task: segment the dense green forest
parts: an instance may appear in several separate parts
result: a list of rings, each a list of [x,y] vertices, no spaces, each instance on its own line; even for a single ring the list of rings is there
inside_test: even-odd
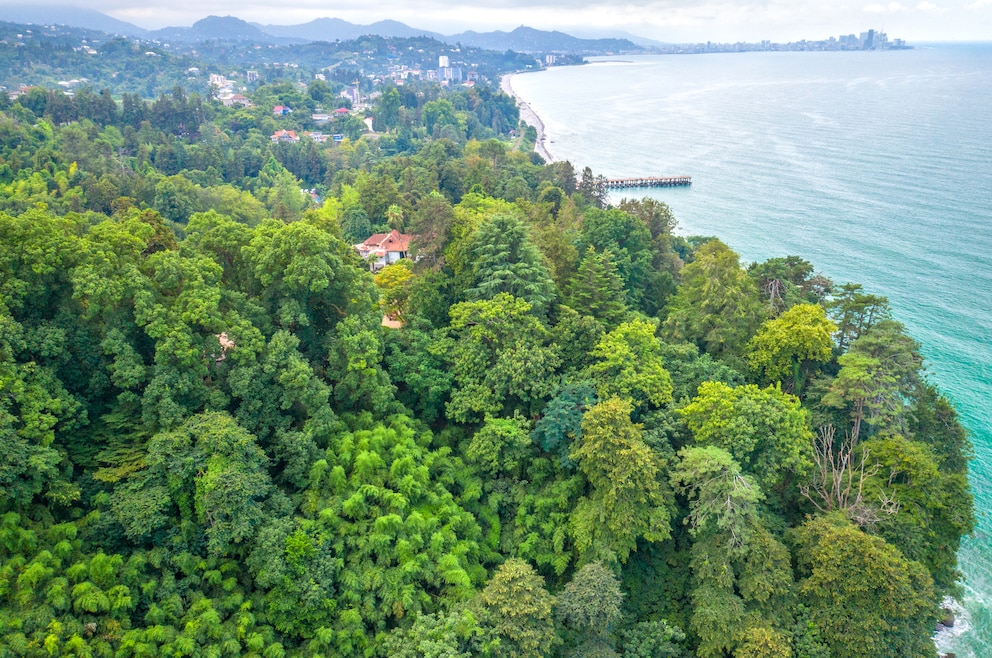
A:
[[[918,347],[881,298],[859,285],[832,283],[795,255],[745,265],[719,239],[681,236],[668,206],[650,198],[610,204],[592,171],[541,161],[519,137],[514,101],[493,88],[385,87],[368,134],[359,115],[334,120],[343,142],[273,142],[275,130],[309,130],[309,112],[273,117],[272,105],[314,106],[327,85],[262,85],[251,108],[229,108],[178,87],[154,100],[83,90],[73,96],[37,88],[10,102],[0,95],[0,452],[0,657],[280,656],[529,656],[757,658],[935,657],[932,634],[943,597],[958,594],[956,550],[975,522],[967,479],[970,446],[953,408],[926,379]],[[351,245],[392,228],[414,236],[411,257],[373,273]],[[403,326],[383,327],[384,313]]]

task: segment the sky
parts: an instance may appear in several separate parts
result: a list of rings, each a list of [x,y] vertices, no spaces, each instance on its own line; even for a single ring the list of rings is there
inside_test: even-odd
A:
[[[451,34],[470,29],[478,31],[509,30],[521,25],[544,29],[557,29],[575,34],[623,31],[666,42],[741,41],[818,39],[875,29],[908,41],[992,41],[992,0],[501,0],[475,0],[471,3],[436,0],[365,0],[361,2],[334,0],[50,0],[50,4],[68,4],[99,11],[146,28],[188,25],[208,15],[231,16],[265,24],[296,24],[322,17],[334,17],[365,25],[383,19],[398,20],[416,28]],[[0,0],[0,4],[21,4],[24,0]]]

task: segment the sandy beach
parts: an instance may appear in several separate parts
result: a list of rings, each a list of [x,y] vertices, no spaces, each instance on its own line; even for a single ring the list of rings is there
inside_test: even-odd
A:
[[[548,163],[553,162],[554,158],[548,150],[547,145],[545,127],[541,119],[531,107],[519,96],[514,91],[512,85],[512,81],[516,74],[507,74],[502,77],[500,83],[501,89],[506,93],[515,99],[519,107],[520,119],[537,130],[537,138],[534,150]]]

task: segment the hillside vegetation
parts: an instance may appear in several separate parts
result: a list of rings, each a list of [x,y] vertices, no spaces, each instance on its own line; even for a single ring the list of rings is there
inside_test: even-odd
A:
[[[571,656],[784,658],[935,657],[931,636],[943,596],[957,594],[956,550],[975,522],[967,480],[968,440],[947,400],[926,381],[918,346],[880,297],[856,284],[831,282],[795,255],[744,265],[730,247],[713,238],[680,236],[668,206],[650,198],[610,204],[592,171],[544,162],[508,137],[519,121],[512,99],[495,90],[386,85],[371,115],[377,132],[368,135],[361,113],[345,114],[324,130],[343,141],[272,141],[275,130],[312,131],[309,109],[331,102],[327,85],[266,84],[252,93],[253,108],[229,108],[178,87],[149,103],[136,95],[36,90],[0,104],[0,533],[0,657],[280,656]],[[391,229],[413,236],[410,257],[373,273],[351,245]],[[273,117],[274,105],[303,109]]]

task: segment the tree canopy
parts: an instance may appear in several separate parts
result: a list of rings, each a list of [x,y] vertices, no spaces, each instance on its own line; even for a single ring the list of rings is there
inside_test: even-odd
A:
[[[936,656],[930,637],[940,597],[961,594],[955,552],[976,521],[966,474],[972,448],[953,407],[926,378],[921,351],[885,300],[855,283],[835,288],[800,257],[786,255],[742,268],[736,253],[718,240],[677,235],[672,209],[653,199],[613,201],[592,169],[540,161],[512,99],[487,82],[493,71],[527,66],[527,55],[452,49],[424,37],[407,41],[366,37],[351,44],[307,45],[313,68],[271,67],[245,91],[252,104],[231,108],[213,95],[173,84],[194,76],[185,65],[174,80],[149,79],[138,92],[31,89],[14,99],[0,94],[0,556],[0,658],[191,656],[301,657],[478,656],[782,657]],[[373,82],[393,62],[434,61],[441,54],[474,62],[472,86]],[[397,264],[362,261],[352,244],[395,228],[410,247]],[[153,75],[123,40],[110,40],[93,63],[119,62],[121,85],[136,85],[130,66]],[[372,105],[317,127],[314,119],[355,82]],[[211,57],[262,57],[224,44],[204,44]],[[174,53],[162,68],[196,63]],[[59,45],[50,57],[83,57]]]

